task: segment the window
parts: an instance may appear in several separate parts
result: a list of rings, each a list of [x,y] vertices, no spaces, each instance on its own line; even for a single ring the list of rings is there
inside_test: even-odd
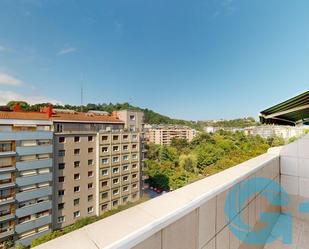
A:
[[[63,125],[61,124],[56,124],[56,132],[63,132]]]
[[[135,115],[130,115],[130,120],[133,121],[135,120]]]
[[[92,208],[94,207],[88,207],[87,211],[89,212],[87,213],[92,213],[94,209]]]
[[[103,204],[101,207],[102,212],[103,211],[108,209],[108,205],[107,204]]]
[[[88,202],[93,200],[93,195],[88,195]]]
[[[132,186],[133,188],[137,188],[137,184],[133,184]]]
[[[132,169],[136,169],[137,168],[137,164],[132,164]]]
[[[64,182],[64,176],[60,176],[58,179],[58,182]]]
[[[115,178],[114,180],[113,178],[113,184],[118,184],[119,182],[119,178]]]
[[[128,197],[126,196],[127,197],[123,197],[123,201],[124,203],[128,201]]]
[[[128,135],[123,135],[123,140],[128,140]]]
[[[126,187],[123,187],[123,191],[126,192],[128,191],[128,186],[124,186]]]
[[[128,145],[123,145],[123,150],[126,151],[128,150]]]
[[[93,153],[93,148],[91,147],[92,148],[88,148],[88,153]]]
[[[119,189],[114,189],[113,191],[113,195],[118,195],[119,193]]]
[[[116,167],[112,169],[113,173],[114,174],[115,174],[119,173],[119,169],[120,168]]]
[[[132,195],[132,198],[136,198],[137,196],[137,194],[136,193]]]
[[[59,203],[58,206],[58,210],[62,210],[64,207],[64,203]]]
[[[57,219],[58,224],[59,223],[61,223],[65,222],[65,216],[59,216]]]
[[[113,146],[113,150],[114,152],[119,151],[119,146]]]
[[[74,180],[79,180],[80,179],[80,175],[81,174],[77,173],[75,174],[74,175]]]
[[[133,174],[132,177],[133,178],[137,178],[137,174]]]
[[[74,168],[78,168],[80,165],[80,161],[74,161]]]
[[[88,166],[94,165],[93,164],[93,159],[89,159],[88,162]]]
[[[65,163],[59,163],[58,165],[58,169],[61,170],[63,170],[65,167]]]
[[[80,192],[80,186],[75,186],[74,189],[74,193],[79,192]]]
[[[88,183],[88,189],[92,189],[93,187],[93,183]]]
[[[113,157],[113,163],[115,163],[119,162],[119,157]]]
[[[74,138],[74,142],[80,142],[80,137],[79,136],[75,136]]]
[[[129,160],[129,156],[128,155],[124,155],[123,158],[124,161],[128,161]]]
[[[118,204],[118,200],[114,200],[112,203],[113,206],[117,206]]]
[[[128,181],[129,177],[128,176],[124,176],[123,179],[123,181]]]
[[[137,135],[133,134],[135,135],[132,135],[132,140],[137,140]]]
[[[123,171],[128,171],[129,167],[128,165],[124,165],[123,167]]]
[[[103,158],[102,160],[102,164],[108,164],[109,163],[109,159],[107,158]]]
[[[103,153],[106,152],[108,152],[108,147],[107,146],[103,146],[105,147],[101,147],[103,148],[101,149]]]
[[[94,173],[93,175],[93,171],[88,171],[88,177],[93,177]]]
[[[108,175],[108,171],[109,170],[105,169],[101,171],[102,176],[107,176]]]
[[[65,137],[59,137],[59,141],[58,139],[59,143],[64,143],[65,141]]]
[[[101,194],[101,198],[104,199],[108,197],[108,192],[105,192]]]
[[[80,211],[77,211],[73,213],[74,218],[76,218],[80,217]]]
[[[93,136],[88,136],[88,140],[89,142],[93,141]]]
[[[108,182],[106,181],[102,181],[101,184],[102,187],[104,187],[108,186]]]
[[[137,159],[137,154],[133,154],[132,157],[132,159]]]
[[[118,135],[113,135],[113,140],[116,141],[120,138],[119,137]]]
[[[136,149],[137,148],[137,144],[132,144],[132,149]]]
[[[74,149],[74,155],[76,155],[80,154],[80,149]]]
[[[65,156],[65,150],[59,150],[58,152],[58,156]]]
[[[63,196],[65,192],[64,190],[59,190],[58,192],[58,196]]]
[[[108,140],[108,136],[103,136],[101,137],[102,141],[107,141]]]
[[[73,202],[74,206],[79,205],[80,201],[80,199],[78,198],[74,199]]]

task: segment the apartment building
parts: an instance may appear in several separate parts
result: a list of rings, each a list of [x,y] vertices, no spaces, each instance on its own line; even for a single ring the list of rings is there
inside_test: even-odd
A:
[[[165,145],[170,145],[172,140],[172,139],[176,138],[177,139],[184,139],[188,141],[189,142],[196,136],[197,132],[195,129],[192,129],[186,126],[174,125],[147,125],[145,128],[145,140],[156,144]]]
[[[52,117],[54,129],[54,177],[55,181],[54,194],[54,228],[61,228],[73,224],[78,218],[102,214],[108,210],[115,208],[130,201],[134,201],[139,200],[142,183],[141,175],[142,167],[142,126],[140,116],[143,113],[122,111],[122,116],[115,112],[111,115],[99,111],[85,113],[81,113],[68,110],[54,110]],[[129,119],[133,122],[128,123]],[[134,124],[136,120],[140,121]]]
[[[16,107],[15,112],[0,112],[0,249],[4,241],[10,240],[27,245],[34,239],[43,235],[51,231],[52,227],[52,185],[53,147],[52,142],[53,136],[52,129],[52,123],[46,113],[27,113],[27,115],[19,111],[19,107]]]
[[[30,244],[32,240],[52,231],[72,224],[80,218],[103,214],[106,211],[131,201],[137,201],[140,197],[143,184],[142,173],[144,157],[143,152],[143,116],[142,112],[121,111],[119,115],[116,111],[111,115],[104,112],[92,111],[84,113],[67,110],[54,110],[50,107],[44,109],[40,112],[21,112],[18,106],[12,111],[0,111],[0,248],[2,243],[9,240],[26,245]]]

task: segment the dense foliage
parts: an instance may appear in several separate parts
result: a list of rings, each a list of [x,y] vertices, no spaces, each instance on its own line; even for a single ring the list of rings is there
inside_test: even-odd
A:
[[[123,109],[134,110],[139,110],[144,112],[145,118],[145,123],[154,124],[172,124],[187,125],[192,127],[196,127],[196,123],[192,121],[189,121],[177,119],[173,119],[158,113],[146,108],[145,109],[138,107],[132,105],[128,103],[121,103],[111,104],[113,103],[105,104],[94,104],[90,103],[84,106],[74,105],[54,105],[54,108],[61,109],[67,109],[86,112],[90,110],[94,110],[105,111],[110,113],[114,111],[125,110]],[[31,105],[25,102],[19,101],[18,102],[21,104],[21,109],[24,110],[35,111],[39,111],[41,107],[47,106],[49,103],[43,103]],[[10,101],[7,105],[12,110],[17,101]]]
[[[209,126],[220,127],[229,128],[234,127],[241,128],[259,125],[259,122],[256,122],[254,118],[250,117],[246,118],[242,118],[229,120],[211,121],[199,121],[199,124],[203,126]]]
[[[209,175],[216,173],[266,152],[269,147],[276,146],[284,144],[284,140],[276,137],[265,140],[259,136],[247,136],[241,132],[232,133],[232,132],[221,131],[214,134],[210,134],[200,133],[190,144],[183,140],[173,140],[170,146],[163,146],[152,144],[148,145],[146,172],[149,177],[148,182],[150,186],[157,187],[167,190],[173,190]]]

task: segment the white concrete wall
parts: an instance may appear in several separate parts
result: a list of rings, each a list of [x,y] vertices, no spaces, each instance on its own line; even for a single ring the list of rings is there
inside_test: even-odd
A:
[[[309,221],[309,213],[300,213],[298,210],[299,204],[309,200],[309,134],[300,139],[294,142],[283,147],[280,153],[280,166],[281,182],[282,186],[288,193],[290,197],[290,203],[289,207],[282,208],[283,212],[292,212],[293,216],[304,220]]]

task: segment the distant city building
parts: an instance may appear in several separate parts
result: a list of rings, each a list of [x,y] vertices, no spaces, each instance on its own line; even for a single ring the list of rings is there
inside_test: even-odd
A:
[[[21,112],[18,107],[13,111],[0,111],[0,228],[0,247],[4,241],[11,240],[28,246],[33,239],[37,238],[55,229],[59,229],[74,223],[79,218],[102,214],[106,211],[131,201],[135,201],[140,198],[143,185],[143,174],[144,154],[143,113],[136,111],[126,111],[114,112],[110,115],[104,112],[91,111],[87,113],[76,112],[71,110],[59,110],[48,107],[39,112]]]
[[[306,127],[307,126],[292,126],[272,125],[260,125],[262,126],[245,127],[244,130],[245,134],[250,135],[259,135],[264,138],[266,138],[276,136],[282,137],[283,139],[287,140],[293,137],[299,137],[303,135],[304,135],[304,131]]]
[[[178,139],[184,139],[188,141],[189,142],[196,136],[197,132],[196,130],[186,126],[176,125],[148,125],[146,126],[145,127],[145,140],[156,144],[165,145],[170,145],[172,140],[175,138]]]
[[[210,126],[204,127],[204,131],[208,133],[213,133],[217,132],[221,130],[233,132],[237,132],[238,131],[243,132],[247,135],[258,135],[264,138],[267,138],[275,136],[281,137],[286,140],[287,140],[293,137],[299,137],[303,135],[305,130],[307,126],[292,126],[270,125],[262,125],[260,126],[254,126],[242,128],[230,127],[218,127]]]
[[[243,128],[233,127],[220,127],[210,126],[206,126],[205,128],[204,126],[204,131],[208,133],[214,133],[221,130],[233,132],[240,131],[244,131],[244,129]]]

